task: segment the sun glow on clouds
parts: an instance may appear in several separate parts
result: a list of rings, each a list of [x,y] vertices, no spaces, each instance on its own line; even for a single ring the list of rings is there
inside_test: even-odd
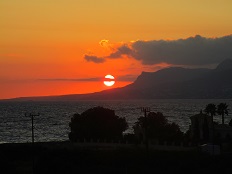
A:
[[[109,40],[104,39],[100,41],[99,44],[103,47],[108,47]]]

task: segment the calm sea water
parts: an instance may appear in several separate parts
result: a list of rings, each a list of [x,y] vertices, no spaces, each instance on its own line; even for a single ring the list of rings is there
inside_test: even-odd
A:
[[[126,133],[132,132],[132,125],[136,122],[138,117],[143,116],[140,109],[142,107],[150,107],[153,112],[162,112],[170,122],[174,122],[178,124],[183,132],[188,130],[190,123],[189,117],[199,113],[201,109],[204,109],[207,104],[210,103],[218,104],[225,101],[229,106],[231,112],[232,100],[226,100],[224,99],[220,100],[150,100],[126,101],[90,101],[68,102],[0,102],[0,143],[12,142],[16,143],[21,142],[31,142],[31,118],[25,117],[25,113],[30,113],[35,114],[40,113],[40,115],[34,118],[35,142],[52,141],[59,141],[68,140],[68,133],[70,132],[69,123],[73,114],[76,113],[81,113],[92,107],[101,106],[115,110],[116,116],[125,117],[129,125],[129,128]],[[230,115],[225,117],[225,122],[228,123],[231,118],[231,113]],[[216,115],[215,120],[220,123],[221,121],[220,117]]]

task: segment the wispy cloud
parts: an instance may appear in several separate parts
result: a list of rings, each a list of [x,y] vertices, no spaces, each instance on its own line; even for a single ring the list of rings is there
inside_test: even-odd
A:
[[[137,75],[132,75],[128,74],[126,75],[117,77],[116,81],[117,79],[117,81],[126,82],[133,82],[137,77]]]
[[[50,82],[55,81],[68,81],[72,82],[70,81],[76,82],[74,81],[79,82],[90,82],[99,81],[103,78],[96,77],[94,78],[53,78],[45,79],[47,78],[43,79],[37,79],[40,81],[52,81]]]
[[[104,79],[104,77],[96,77],[92,78],[48,78],[36,79],[40,81],[54,82],[58,81],[73,82],[92,82],[103,81]],[[114,80],[123,82],[126,81],[134,81],[137,77],[136,75],[132,75],[129,74],[125,75],[116,77],[116,79]]]

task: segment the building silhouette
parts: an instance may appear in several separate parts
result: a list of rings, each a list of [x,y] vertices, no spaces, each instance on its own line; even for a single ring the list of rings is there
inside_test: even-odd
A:
[[[200,113],[190,117],[191,122],[190,129],[190,137],[193,141],[203,143],[209,142],[214,143],[230,142],[232,138],[232,127],[227,124],[218,124],[214,122],[213,121],[212,117],[206,114],[202,113],[202,111],[200,111]]]

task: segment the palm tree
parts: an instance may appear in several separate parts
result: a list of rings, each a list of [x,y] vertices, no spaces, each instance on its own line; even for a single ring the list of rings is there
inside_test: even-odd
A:
[[[204,111],[206,112],[206,113],[211,115],[212,123],[212,143],[214,144],[214,127],[213,116],[216,115],[217,110],[216,109],[216,105],[211,103],[207,105],[206,106],[206,107]],[[213,155],[214,153],[214,146],[213,147]]]
[[[207,105],[206,106],[204,110],[205,113],[206,111],[206,113],[211,115],[212,119],[212,124],[213,122],[213,116],[216,115],[216,105],[211,103]]]
[[[222,124],[224,124],[224,116],[225,114],[228,115],[228,105],[225,103],[220,103],[217,107],[217,111],[218,115],[221,115],[222,117]]]

